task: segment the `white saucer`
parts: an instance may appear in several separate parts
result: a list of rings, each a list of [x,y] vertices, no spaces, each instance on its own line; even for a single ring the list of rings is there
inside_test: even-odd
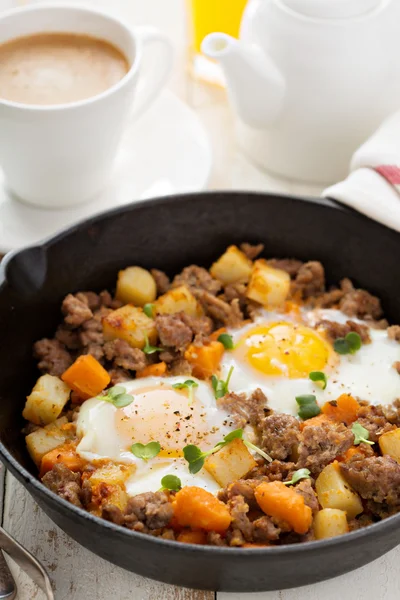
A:
[[[52,210],[37,208],[23,203],[13,198],[4,186],[4,180],[0,170],[0,252],[4,253],[12,249],[36,243],[75,222],[102,211],[137,200],[158,196],[202,190],[207,186],[212,164],[212,154],[207,135],[197,116],[192,110],[169,91],[164,91],[156,102],[139,121],[128,126],[121,148],[116,160],[115,173],[109,186],[94,200],[83,205],[66,209]]]

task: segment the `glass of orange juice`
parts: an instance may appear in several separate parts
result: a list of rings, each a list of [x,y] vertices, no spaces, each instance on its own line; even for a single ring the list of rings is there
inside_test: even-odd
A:
[[[192,74],[197,78],[213,83],[222,84],[222,80],[221,73],[218,66],[210,60],[201,54],[201,44],[206,35],[213,32],[223,32],[238,38],[242,15],[248,0],[187,0],[189,10],[191,35],[190,58],[190,65]]]

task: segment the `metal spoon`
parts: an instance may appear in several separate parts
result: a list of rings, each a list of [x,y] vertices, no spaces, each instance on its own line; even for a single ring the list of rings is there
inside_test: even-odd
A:
[[[0,526],[0,548],[6,552],[10,557],[14,559],[17,563],[38,586],[43,590],[46,595],[48,600],[54,600],[54,596],[49,577],[44,568],[35,557],[31,554],[2,528]],[[16,586],[12,575],[2,553],[0,551],[0,600],[13,600],[16,596]]]
[[[13,577],[6,561],[2,552],[0,550],[0,600],[12,600],[16,597],[17,591],[16,585]]]

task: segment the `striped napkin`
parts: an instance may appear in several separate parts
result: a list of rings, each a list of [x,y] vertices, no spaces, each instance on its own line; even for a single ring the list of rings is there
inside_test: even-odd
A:
[[[351,162],[350,173],[347,179],[326,189],[322,195],[339,201],[357,210],[387,226],[400,232],[400,111],[387,119],[381,126],[355,153]]]

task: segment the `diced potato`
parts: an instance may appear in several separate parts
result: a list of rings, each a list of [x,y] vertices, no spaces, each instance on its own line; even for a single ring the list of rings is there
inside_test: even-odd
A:
[[[120,271],[118,275],[118,278],[116,290],[116,298],[120,300],[125,304],[133,304],[137,306],[143,306],[148,303],[152,303],[155,301],[157,294],[156,282],[150,272],[138,266],[132,266]]]
[[[379,444],[381,451],[383,455],[388,455],[399,463],[400,463],[400,428],[397,428],[382,435],[379,439]]]
[[[136,471],[136,465],[117,465],[110,463],[99,468],[91,475],[89,479],[92,485],[95,486],[101,483],[105,483],[111,485],[116,485],[123,486],[128,478]]]
[[[121,339],[127,341],[132,347],[141,349],[145,346],[146,336],[151,344],[155,344],[157,340],[157,331],[155,325],[154,320],[150,318],[144,313],[142,308],[133,306],[128,304],[118,309],[113,311],[103,318],[103,333],[106,340]]]
[[[228,284],[248,281],[252,270],[252,263],[246,255],[236,246],[232,244],[226,251],[212,266],[210,270],[211,275],[220,281],[224,284]]]
[[[101,509],[106,505],[113,505],[118,507],[121,511],[125,511],[128,501],[128,494],[120,485],[102,484],[104,483],[92,487],[92,506],[94,510],[90,510],[96,514],[101,515]]]
[[[336,461],[325,467],[318,477],[315,484],[319,502],[323,508],[327,508],[338,509],[346,512],[349,519],[351,519],[363,512],[363,507],[360,498],[350,487],[342,475],[339,469],[339,465]]]
[[[241,439],[236,438],[216,453],[208,457],[205,461],[205,468],[215,479],[221,487],[224,487],[233,481],[237,480],[245,476],[249,471],[255,467],[257,463]]]
[[[69,398],[70,394],[70,387],[58,377],[47,374],[39,377],[31,393],[27,398],[23,413],[23,417],[27,420],[37,425],[46,425],[54,421],[58,418]]]
[[[335,537],[347,533],[349,530],[346,512],[337,509],[325,508],[317,513],[314,519],[313,528],[314,526],[314,533],[317,540]]]
[[[27,449],[32,459],[39,469],[43,456],[52,450],[65,443],[69,436],[67,430],[63,430],[60,428],[68,422],[66,416],[58,419],[54,422],[27,435],[26,438]]]
[[[290,288],[290,276],[283,270],[270,267],[264,259],[258,259],[254,264],[246,294],[249,299],[269,308],[276,308],[282,306],[285,302],[289,294]]]
[[[174,314],[180,312],[184,312],[190,316],[196,317],[202,315],[203,311],[199,303],[187,287],[183,285],[170,290],[158,298],[155,304],[157,314]]]

